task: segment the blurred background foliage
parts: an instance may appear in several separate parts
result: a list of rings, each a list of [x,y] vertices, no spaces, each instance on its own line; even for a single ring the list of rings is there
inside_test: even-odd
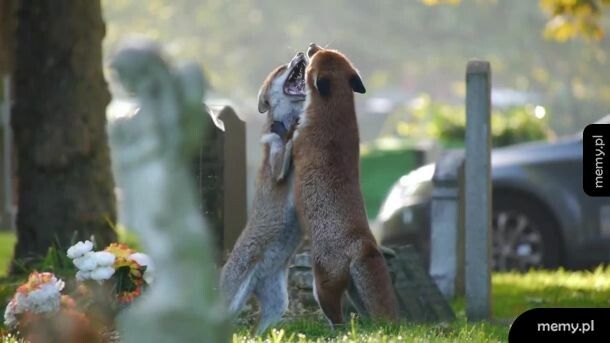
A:
[[[434,139],[438,141],[445,147],[463,147],[465,138],[466,119],[464,106],[433,102],[429,95],[422,95],[409,104],[397,109],[386,121],[386,126],[382,131],[383,136],[395,136],[418,140],[425,139]],[[500,147],[517,143],[538,140],[551,139],[555,138],[555,134],[550,127],[545,107],[540,106],[524,105],[501,108],[495,108],[492,112],[492,142],[494,147]]]
[[[610,69],[608,65],[610,42],[602,34],[608,31],[607,0],[431,0],[409,1],[392,0],[375,2],[365,0],[309,1],[281,1],[247,0],[236,2],[221,0],[152,0],[144,2],[131,0],[103,0],[105,19],[107,24],[106,53],[111,54],[115,49],[118,40],[128,34],[138,33],[163,41],[171,54],[199,61],[205,70],[210,84],[218,96],[241,102],[254,101],[259,84],[273,67],[288,60],[296,51],[303,50],[312,41],[345,51],[361,70],[368,90],[367,98],[380,97],[411,98],[425,92],[438,102],[461,103],[464,95],[464,68],[467,60],[474,57],[486,59],[492,63],[494,88],[508,89],[530,95],[552,115],[548,124],[559,134],[574,132],[606,113],[610,104]],[[363,134],[373,139],[377,133]]]
[[[550,15],[552,19],[546,24],[545,31],[545,35],[550,38],[560,41],[564,41],[578,37],[583,37],[595,40],[601,40],[604,36],[606,30],[601,22],[602,12],[610,7],[610,0],[541,0],[540,3],[544,11]]]
[[[544,29],[544,33],[547,38],[553,39],[561,42],[580,37],[588,39],[599,40],[603,38],[605,31],[601,22],[602,13],[605,6],[610,6],[610,0],[540,0],[540,6],[550,17]],[[443,4],[456,5],[460,4],[462,0],[421,0],[422,3],[430,6]],[[501,0],[479,0],[479,2],[487,1],[492,2],[496,2]]]
[[[361,146],[361,184],[369,217],[375,217],[383,200],[394,183],[401,176],[425,162],[424,151],[430,148],[421,142],[435,141],[441,148],[463,148],[465,144],[466,120],[464,105],[435,102],[430,95],[425,94],[417,97],[410,102],[396,107],[388,116],[380,132],[380,137]],[[530,141],[554,139],[556,135],[550,127],[546,110],[543,106],[526,104],[494,108],[492,112],[492,144],[495,148]]]

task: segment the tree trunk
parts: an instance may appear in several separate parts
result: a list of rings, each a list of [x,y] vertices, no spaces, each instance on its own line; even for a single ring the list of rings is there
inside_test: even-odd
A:
[[[116,217],[114,193],[106,131],[105,109],[110,98],[102,72],[102,41],[105,29],[101,14],[100,0],[47,0],[43,1],[21,1],[18,11],[17,43],[15,65],[15,101],[12,124],[17,150],[18,190],[17,241],[13,262],[19,259],[44,256],[51,245],[58,242],[60,249],[66,249],[73,240],[89,239],[92,235],[100,248],[117,239],[112,227]],[[14,262],[12,272],[18,272]]]
[[[17,0],[0,0],[0,105],[3,107],[10,104],[12,100],[10,96],[12,88],[10,82],[13,72],[15,49],[16,17]],[[5,152],[9,151],[10,156],[0,156],[0,230],[10,230],[14,229],[13,207],[12,200],[15,194],[13,185],[14,183],[14,156],[12,146],[6,147],[4,146],[9,139],[4,139],[8,133],[2,124],[0,131],[0,151]],[[8,77],[9,83],[9,89],[6,89],[5,77]],[[4,125],[4,117],[0,120]],[[6,182],[10,178],[12,182]],[[8,162],[9,166],[4,164]],[[4,189],[7,187],[11,189]]]
[[[12,71],[13,62],[14,46],[15,20],[15,8],[16,4],[15,0],[0,0],[0,76],[8,74]],[[0,91],[3,87],[0,83]]]

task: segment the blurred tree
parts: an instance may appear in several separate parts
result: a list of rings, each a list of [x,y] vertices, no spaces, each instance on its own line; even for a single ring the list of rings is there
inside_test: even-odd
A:
[[[600,40],[604,35],[604,30],[600,21],[602,15],[603,7],[610,7],[610,0],[540,0],[541,6],[551,17],[544,30],[545,36],[556,40],[562,42],[579,37],[584,37],[589,39]]]
[[[562,42],[575,38],[581,37],[589,39],[600,40],[604,35],[604,30],[600,21],[602,15],[603,7],[610,6],[610,0],[539,0],[541,8],[551,17],[545,26],[544,33],[546,37]],[[430,6],[444,4],[457,5],[463,0],[419,0],[423,3]]]
[[[93,235],[99,246],[105,246],[117,238],[111,225],[115,220],[114,186],[110,166],[109,150],[107,145],[105,108],[110,98],[102,72],[102,55],[101,44],[105,31],[99,0],[58,0],[50,1],[21,2],[17,14],[17,41],[15,65],[15,98],[12,123],[17,150],[19,190],[17,225],[18,230],[12,272],[19,272],[17,262],[45,255],[49,247],[56,241],[65,249],[73,239],[88,239]]]
[[[0,2],[0,76],[8,74],[12,71],[13,62],[14,46],[15,20],[14,14],[16,5],[16,0],[4,0]],[[2,96],[2,92],[1,92],[3,85],[0,83],[0,97]]]

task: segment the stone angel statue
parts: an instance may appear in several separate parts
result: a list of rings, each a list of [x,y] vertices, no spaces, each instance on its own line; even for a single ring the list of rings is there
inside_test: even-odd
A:
[[[111,66],[126,90],[138,97],[139,109],[134,115],[115,120],[108,126],[115,178],[120,189],[120,222],[138,234],[145,249],[154,261],[157,275],[154,283],[143,296],[122,314],[118,323],[122,342],[228,342],[229,334],[225,312],[216,291],[216,276],[211,236],[197,207],[194,181],[190,171],[194,150],[198,149],[206,119],[202,103],[203,89],[203,77],[198,67],[190,63],[176,69],[167,63],[158,46],[148,40],[129,41],[114,57]]]

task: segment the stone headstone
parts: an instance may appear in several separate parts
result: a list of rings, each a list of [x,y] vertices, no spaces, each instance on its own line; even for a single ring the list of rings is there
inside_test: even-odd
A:
[[[399,305],[399,309],[401,317],[409,321],[418,322],[448,322],[454,320],[455,316],[452,309],[432,279],[424,268],[416,249],[412,246],[403,246],[395,249],[394,256],[384,254],[387,261]]]
[[[209,221],[216,238],[216,243],[221,248],[221,252],[227,253],[232,250],[234,244],[245,225],[247,220],[246,149],[246,133],[245,122],[239,118],[235,111],[229,106],[209,107],[205,118],[204,135],[200,148],[195,171],[197,176],[201,207],[205,216]]]
[[[462,207],[464,151],[462,150],[447,152],[437,161],[433,178],[432,202],[431,206],[430,263],[429,273],[447,299],[452,299],[456,292],[456,280],[461,259],[459,255],[462,250],[459,245],[460,230],[463,230],[463,223],[464,217]]]
[[[417,322],[448,322],[454,320],[455,316],[450,306],[438,288],[425,269],[415,248],[411,246],[402,246],[395,249],[381,248],[387,263],[398,302],[400,317],[406,321]],[[318,307],[312,294],[312,284],[311,259],[309,253],[305,251],[294,256],[289,271],[290,312],[294,315],[317,311]],[[344,300],[344,311],[357,313],[356,306],[348,301],[347,296]],[[366,312],[360,314],[366,316]]]

